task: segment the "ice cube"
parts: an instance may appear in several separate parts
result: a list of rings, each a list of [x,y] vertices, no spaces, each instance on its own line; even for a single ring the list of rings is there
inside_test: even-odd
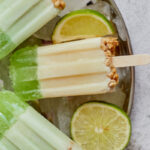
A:
[[[99,101],[104,102],[111,103],[120,107],[121,108],[123,108],[123,104],[124,104],[126,98],[126,94],[124,92],[121,88],[117,87],[114,91],[109,93],[103,94],[92,95],[72,97],[70,97],[71,108],[72,106],[71,110],[74,112],[77,108],[78,107],[82,104],[90,101]]]
[[[67,97],[63,97],[65,98],[57,98],[41,100],[40,103],[40,108],[42,113],[45,117],[46,118],[54,124],[62,131],[69,136],[70,136],[70,122],[73,112],[71,105],[72,105],[72,101],[71,103]]]
[[[119,16],[115,16],[117,17],[112,20],[113,22],[117,27],[120,38],[124,41],[128,40],[127,39],[126,32],[122,21],[120,17]]]
[[[51,36],[56,25],[56,24],[60,18],[61,17],[56,16],[58,17],[56,17],[52,20],[49,22],[37,32],[34,34],[35,37],[39,39],[41,39],[47,41],[51,41]]]
[[[59,101],[60,103],[61,98],[51,98],[49,99],[44,99],[43,101],[43,99],[39,102],[40,106],[41,113],[42,113],[44,117],[57,126],[58,126],[58,118],[57,114],[59,106]]]
[[[100,1],[102,0],[96,2],[95,0],[96,3],[92,5],[89,5],[83,8],[91,9],[95,10],[103,14],[110,20],[112,18],[111,13],[111,9],[110,4],[104,1]]]
[[[86,6],[88,2],[89,3],[91,0],[64,0],[66,4],[66,8],[59,14],[59,16],[63,16],[68,13],[72,11],[80,9]]]
[[[57,113],[58,121],[58,125],[59,129],[65,133],[66,135],[70,136],[70,123],[72,116],[72,112],[73,114],[71,107],[70,100],[69,102],[68,98],[63,98],[59,103],[59,107]]]
[[[0,89],[1,91],[4,87],[4,83],[3,80],[0,80]]]
[[[1,84],[0,82],[1,86],[0,84],[0,89],[3,88],[7,90],[12,90],[11,82],[9,76],[9,69],[8,71],[9,65],[9,56],[5,57],[4,59],[0,60],[0,76]]]
[[[117,88],[116,89],[114,92],[100,95],[95,95],[94,98],[95,96],[95,100],[99,100],[109,103],[119,106],[121,108],[123,108],[124,103],[126,98],[126,94],[121,90],[123,89]]]

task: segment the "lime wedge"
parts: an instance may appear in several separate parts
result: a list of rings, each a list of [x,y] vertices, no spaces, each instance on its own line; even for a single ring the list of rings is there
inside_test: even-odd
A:
[[[71,123],[71,130],[72,138],[81,146],[83,150],[123,150],[127,145],[129,141],[131,132],[131,125],[130,120],[124,111],[117,107],[116,106],[104,103],[94,102],[90,102],[80,106],[74,114]]]
[[[103,15],[96,11],[88,9],[82,9],[84,10],[80,10],[74,11],[68,14],[61,19],[57,24],[54,30],[52,37],[53,42],[56,43],[64,42],[74,40],[87,38],[103,36],[108,35],[114,34],[115,30],[111,22]]]

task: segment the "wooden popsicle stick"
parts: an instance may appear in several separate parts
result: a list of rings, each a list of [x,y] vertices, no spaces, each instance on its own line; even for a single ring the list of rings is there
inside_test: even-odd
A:
[[[150,55],[146,54],[142,54],[138,55],[133,55],[121,56],[117,56],[112,58],[112,62],[114,66],[120,68],[118,67],[123,67],[136,66],[150,64]]]

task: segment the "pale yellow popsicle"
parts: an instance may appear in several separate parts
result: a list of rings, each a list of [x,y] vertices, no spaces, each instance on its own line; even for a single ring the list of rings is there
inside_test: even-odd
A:
[[[118,47],[118,42],[116,38],[102,38],[98,37],[98,38],[87,39],[65,43],[47,46],[30,48],[15,53],[11,60],[11,75],[15,91],[19,95],[27,100],[29,99],[53,97],[71,96],[80,95],[98,94],[108,92],[115,87],[118,82],[118,76],[115,69],[111,63],[111,57],[114,56],[117,45]],[[26,88],[26,83],[31,83],[33,87],[29,89]],[[27,55],[33,53],[31,58]],[[23,64],[18,67],[18,63],[23,63]],[[36,80],[37,83],[32,82]]]

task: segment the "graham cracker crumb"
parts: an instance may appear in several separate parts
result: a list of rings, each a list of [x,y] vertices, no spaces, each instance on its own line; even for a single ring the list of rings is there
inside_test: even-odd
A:
[[[55,8],[57,8],[61,10],[63,10],[65,7],[65,2],[62,0],[52,0],[52,1],[54,4]]]
[[[115,67],[113,66],[112,61],[112,57],[115,56],[116,50],[116,49],[119,45],[119,43],[117,39],[118,38],[110,37],[105,37],[107,38],[102,38],[101,47],[100,47],[103,51],[104,49],[104,52],[106,56],[106,64],[111,70],[109,75],[108,73],[108,76],[111,80],[109,84],[109,87],[112,88],[113,88],[118,84],[119,80],[119,74],[118,76],[117,71]]]

